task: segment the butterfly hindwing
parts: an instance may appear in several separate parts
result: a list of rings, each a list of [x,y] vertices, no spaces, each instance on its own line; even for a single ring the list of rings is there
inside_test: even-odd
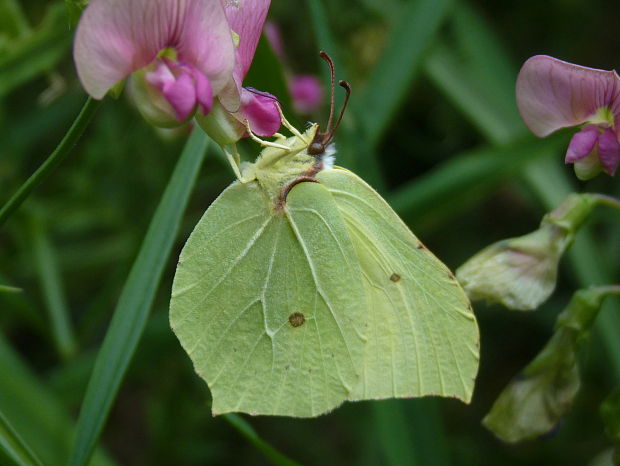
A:
[[[374,398],[403,397],[430,395],[453,396],[466,401],[470,400],[478,367],[479,351],[479,336],[475,318],[465,294],[449,269],[424,247],[386,202],[369,186],[353,173],[341,168],[320,172],[316,178],[328,189],[341,213],[355,247],[369,304],[366,334],[365,359],[361,381],[349,398],[355,400]]]
[[[234,411],[303,417],[315,416],[333,409],[349,397],[359,382],[363,358],[366,300],[355,253],[339,211],[326,188],[317,183],[300,183],[290,192],[285,210],[277,211],[259,189],[256,182],[245,184],[233,183],[209,208],[193,232],[182,252],[174,282],[170,311],[171,325],[193,362],[196,370],[208,382],[213,398],[213,413],[218,414]]]

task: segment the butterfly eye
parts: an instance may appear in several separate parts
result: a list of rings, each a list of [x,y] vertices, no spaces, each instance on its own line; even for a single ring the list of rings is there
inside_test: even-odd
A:
[[[308,148],[308,153],[311,155],[319,155],[325,152],[325,145],[321,142],[316,141],[310,144]]]

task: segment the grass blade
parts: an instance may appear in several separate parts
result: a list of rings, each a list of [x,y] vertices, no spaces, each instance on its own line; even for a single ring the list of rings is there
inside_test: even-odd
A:
[[[41,466],[42,464],[22,439],[15,431],[0,410],[0,461],[8,466]]]
[[[21,288],[13,287],[5,285],[0,285],[0,293],[12,293],[10,294],[21,293],[23,290]]]
[[[57,399],[33,373],[31,369],[14,351],[0,333],[0,371],[3,375],[0,379],[0,411],[23,440],[44,465],[55,466],[65,465],[74,431],[74,426],[67,412]],[[109,466],[113,463],[97,451],[90,466]]]
[[[62,4],[57,3],[50,6],[42,23],[28,35],[20,40],[15,41],[0,57],[0,98],[7,95],[16,88],[28,81],[50,71],[63,57],[70,49],[71,44],[70,35],[67,28],[65,8]]]
[[[66,157],[79,139],[88,125],[98,107],[101,105],[101,101],[97,101],[89,97],[76,119],[58,146],[41,166],[37,170],[19,189],[0,210],[0,228],[15,210],[21,205],[34,189],[42,183]]]
[[[143,331],[165,265],[172,249],[183,213],[201,166],[207,146],[208,138],[201,130],[194,130],[187,143],[152,220],[138,256],[131,269],[96,361],[88,386],[79,417],[76,440],[68,464],[74,466],[87,464],[97,442],[130,361]]]
[[[62,358],[67,359],[74,355],[76,348],[76,344],[63,287],[61,283],[61,275],[54,252],[41,220],[36,219],[32,228],[32,245],[34,257],[44,297],[49,313],[53,338],[57,351]]]
[[[445,162],[436,169],[391,193],[388,198],[390,204],[402,217],[415,219],[417,229],[422,229],[429,224],[434,224],[461,210],[467,205],[478,200],[486,195],[503,181],[516,174],[521,173],[525,166],[533,160],[549,157],[556,154],[561,139],[553,138],[542,140],[528,138],[524,141],[502,147],[489,147],[472,151],[458,155]]]
[[[399,107],[406,100],[404,98],[417,74],[423,54],[436,35],[452,3],[452,0],[417,0],[408,2],[397,25],[395,24],[385,50],[365,85],[366,90],[361,101],[357,102],[359,108],[364,110],[358,113],[362,120],[362,129],[367,135],[367,141],[375,148]]]
[[[278,466],[296,466],[300,464],[292,460],[287,457],[265,441],[261,439],[249,423],[239,416],[234,414],[225,414],[222,417],[245,438],[260,451],[274,464]]]

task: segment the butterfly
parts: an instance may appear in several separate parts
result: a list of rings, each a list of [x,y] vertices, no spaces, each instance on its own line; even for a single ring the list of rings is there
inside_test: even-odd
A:
[[[332,410],[345,401],[432,395],[454,397],[470,402],[479,360],[479,332],[471,305],[451,271],[422,244],[378,193],[352,172],[333,165],[333,139],[351,91],[346,82],[339,82],[347,91],[347,99],[336,124],[332,129],[334,66],[326,55],[332,71],[332,108],[326,131],[321,132],[318,124],[311,124],[303,134],[282,119],[293,135],[266,145],[254,163],[243,166],[238,178],[207,209],[182,250],[175,275],[170,306],[170,324],[197,371],[211,389],[213,415],[231,412],[312,418]]]

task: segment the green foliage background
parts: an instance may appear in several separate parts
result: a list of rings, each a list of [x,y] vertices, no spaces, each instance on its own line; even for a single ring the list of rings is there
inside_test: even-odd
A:
[[[558,431],[548,438],[516,447],[504,446],[479,424],[504,385],[536,354],[550,335],[554,319],[577,287],[618,282],[620,275],[620,219],[615,212],[600,208],[563,263],[558,290],[547,304],[535,313],[513,313],[497,307],[476,306],[482,341],[481,369],[472,405],[440,399],[400,400],[346,404],[331,414],[312,420],[273,418],[211,418],[207,386],[197,377],[169,327],[167,311],[173,272],[180,248],[205,209],[234,177],[218,149],[194,135],[190,148],[199,156],[184,159],[185,169],[169,187],[191,186],[192,174],[202,162],[200,147],[208,148],[185,212],[182,192],[171,189],[156,222],[150,223],[187,139],[188,128],[166,133],[147,126],[124,96],[104,103],[72,154],[0,230],[0,284],[20,287],[23,292],[0,294],[0,432],[13,432],[46,464],[65,464],[72,446],[73,432],[89,378],[96,387],[112,387],[91,399],[92,406],[107,396],[114,401],[93,464],[162,465],[286,463],[274,449],[303,464],[530,465],[546,464],[583,465],[609,447],[596,409],[620,378],[620,302],[609,299],[581,366],[585,380],[576,405]],[[568,0],[507,2],[440,0],[345,0],[289,2],[274,0],[269,17],[283,28],[289,70],[327,75],[316,53],[323,48],[335,59],[340,77],[350,80],[354,90],[351,106],[337,139],[338,163],[358,173],[385,196],[422,241],[453,269],[488,243],[535,229],[541,217],[572,190],[597,191],[620,196],[618,181],[604,176],[580,185],[561,160],[571,131],[538,141],[522,125],[514,103],[514,81],[521,62],[539,52],[600,69],[620,68],[620,55],[615,34],[620,5],[602,0],[583,2]],[[0,203],[4,203],[58,144],[86,100],[72,65],[70,17],[64,4],[32,0],[0,0]],[[291,118],[302,125],[305,118],[294,115],[284,85],[283,68],[263,43],[246,84],[278,94]],[[79,421],[85,453],[89,447],[84,428],[105,418],[105,411],[93,409]],[[147,327],[129,320],[140,305]],[[92,371],[106,332],[107,351]],[[129,282],[125,282],[142,246],[143,254]],[[150,257],[161,261],[163,276],[159,279]],[[253,158],[258,147],[247,143],[244,154]],[[114,334],[108,330],[115,307],[118,311]],[[173,247],[167,261],[162,246],[168,241]],[[115,399],[113,378],[123,382]],[[311,119],[325,121],[325,107]],[[182,219],[178,234],[173,230],[177,216]],[[154,234],[142,245],[149,225]],[[128,340],[139,341],[135,355]]]

